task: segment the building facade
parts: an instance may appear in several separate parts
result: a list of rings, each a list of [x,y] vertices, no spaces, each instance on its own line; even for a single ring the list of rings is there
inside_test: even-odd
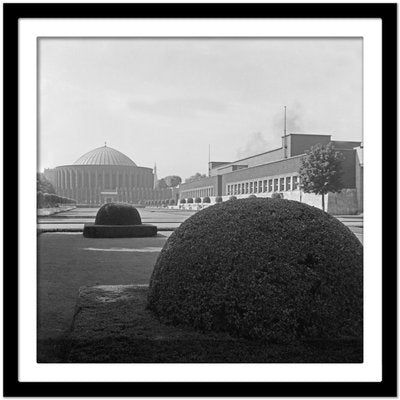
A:
[[[109,202],[122,202],[136,204],[145,204],[152,200],[161,201],[165,199],[170,199],[174,195],[172,189],[154,190],[155,185],[153,169],[137,166],[128,156],[106,145],[90,151],[82,156],[71,165],[59,166],[53,169],[45,169],[44,173],[46,177],[53,185],[58,195],[76,200],[77,204],[88,205],[99,205]]]
[[[300,188],[299,170],[301,157],[314,145],[332,143],[335,149],[343,154],[343,174],[342,181],[345,188],[339,193],[328,193],[327,198],[327,211],[336,214],[356,214],[362,212],[362,178],[363,168],[361,156],[362,152],[361,142],[341,141],[331,141],[331,135],[289,134],[282,138],[282,147],[232,162],[209,162],[209,177],[193,182],[180,185],[179,198],[183,199],[208,196],[215,201],[215,196],[220,196],[225,200],[233,196],[244,198],[254,195],[258,197],[271,197],[273,193],[280,193],[283,198],[300,201],[321,208],[321,196],[302,192]]]

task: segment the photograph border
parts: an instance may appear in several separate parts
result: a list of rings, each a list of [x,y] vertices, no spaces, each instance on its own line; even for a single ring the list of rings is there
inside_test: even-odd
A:
[[[396,291],[397,287],[396,256],[396,226],[388,221],[397,220],[397,174],[396,170],[397,150],[397,4],[170,4],[7,4],[3,5],[4,33],[3,58],[4,62],[3,77],[4,86],[3,99],[3,154],[3,189],[15,196],[18,192],[18,144],[18,62],[19,52],[18,19],[24,18],[202,18],[380,18],[382,22],[382,160],[382,188],[392,188],[391,193],[382,194],[382,267],[382,371],[382,382],[337,382],[333,383],[317,382],[294,382],[232,383],[218,382],[190,383],[168,382],[103,383],[83,382],[18,382],[18,260],[18,231],[9,227],[22,225],[18,216],[3,207],[4,222],[3,229],[4,267],[3,274],[4,356],[3,367],[5,396],[131,396],[136,397],[159,396],[222,396],[226,397],[277,396],[397,396],[397,318]]]

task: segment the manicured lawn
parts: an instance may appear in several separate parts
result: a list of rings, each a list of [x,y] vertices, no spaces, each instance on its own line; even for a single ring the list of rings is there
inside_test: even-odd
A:
[[[59,344],[58,340],[70,327],[80,287],[98,285],[148,284],[157,257],[167,238],[168,233],[164,232],[153,238],[109,239],[93,239],[83,238],[81,233],[69,234],[58,233],[54,234],[47,233],[38,235],[38,360],[47,360],[54,357],[54,346]]]

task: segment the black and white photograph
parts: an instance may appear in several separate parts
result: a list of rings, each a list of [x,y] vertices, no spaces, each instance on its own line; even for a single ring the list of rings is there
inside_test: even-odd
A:
[[[5,394],[15,396],[384,396],[396,394],[396,288],[395,248],[396,234],[387,223],[396,219],[396,50],[397,6],[329,4],[66,4],[12,4],[4,7],[4,186],[7,196],[4,211],[4,254],[4,288]],[[11,197],[17,199],[18,213],[12,214]],[[12,229],[18,228],[17,250]]]
[[[38,157],[37,186],[38,222],[38,363],[363,363],[363,197],[362,60],[363,42],[361,38],[44,38],[38,40]]]

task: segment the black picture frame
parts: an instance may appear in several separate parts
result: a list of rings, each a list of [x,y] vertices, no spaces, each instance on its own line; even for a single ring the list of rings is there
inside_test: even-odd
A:
[[[3,128],[4,162],[4,193],[16,200],[18,193],[18,30],[18,19],[24,18],[240,18],[380,18],[382,22],[382,76],[383,188],[391,188],[382,194],[383,214],[382,239],[383,261],[382,291],[383,341],[382,356],[383,376],[382,382],[330,382],[300,383],[296,382],[234,383],[185,383],[173,382],[169,383],[153,382],[149,383],[37,382],[18,382],[18,255],[19,250],[17,225],[21,222],[15,212],[10,212],[10,202],[4,202],[4,248],[4,366],[4,396],[84,396],[105,397],[128,396],[136,397],[159,396],[222,396],[227,397],[274,396],[278,397],[299,396],[397,396],[397,316],[396,293],[397,288],[396,255],[396,216],[397,198],[396,194],[397,126],[397,4],[208,4],[19,4],[11,3],[3,5],[4,61],[4,91],[3,96],[4,124]]]

